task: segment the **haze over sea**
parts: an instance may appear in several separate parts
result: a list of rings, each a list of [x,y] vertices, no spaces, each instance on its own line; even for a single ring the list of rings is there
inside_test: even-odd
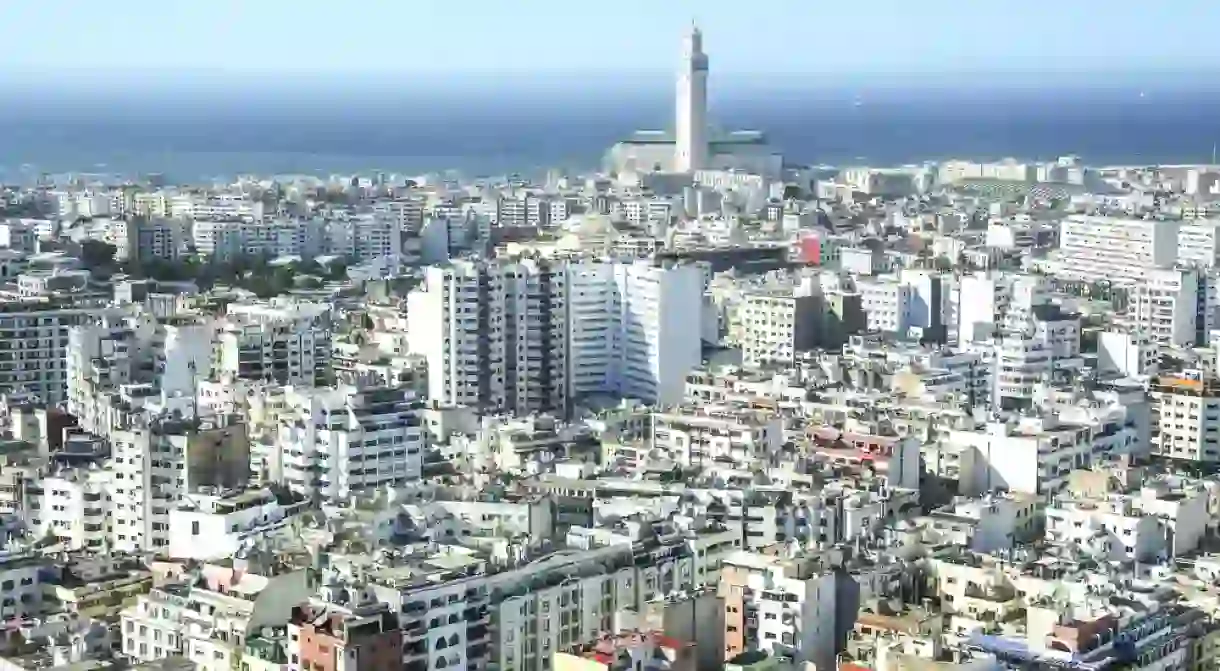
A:
[[[596,168],[606,148],[636,128],[668,128],[672,122],[672,94],[667,82],[649,80],[636,86],[572,84],[514,86],[504,82],[436,89],[409,85],[332,87],[322,90],[249,86],[236,90],[169,91],[137,88],[108,93],[31,91],[9,96],[0,110],[0,177],[9,184],[45,173],[165,173],[172,181],[185,182],[243,174],[390,172],[407,174],[454,169],[471,176],[537,171],[549,167]],[[1048,160],[1064,154],[1081,154],[1090,165],[1210,162],[1214,142],[1220,141],[1220,91],[1198,79],[1126,81],[1111,76],[1103,86],[1039,85],[1037,76],[1003,86],[961,86],[893,83],[815,88],[755,85],[712,86],[712,123],[727,129],[764,129],[792,163],[885,165],[948,158],[996,159],[1008,156]]]

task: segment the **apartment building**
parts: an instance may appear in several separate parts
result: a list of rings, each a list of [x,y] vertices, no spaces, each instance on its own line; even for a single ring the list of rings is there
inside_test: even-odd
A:
[[[1171,459],[1209,464],[1220,462],[1220,384],[1215,378],[1200,371],[1187,371],[1180,375],[1163,375],[1155,379],[1149,389],[1153,407],[1152,454]]]
[[[812,295],[798,295],[793,292],[772,291],[768,292],[750,292],[742,295],[740,325],[740,338],[744,366],[757,367],[767,365],[793,365],[799,353],[812,349],[816,346],[820,304],[819,298]]]
[[[323,385],[329,380],[332,351],[329,305],[279,299],[266,302],[228,305],[226,316],[218,321],[212,368],[214,376],[228,379],[257,380],[283,385]]]
[[[1069,424],[1054,417],[1023,417],[1007,422],[991,422],[976,430],[951,431],[943,443],[962,449],[953,453],[953,460],[961,465],[958,480],[960,492],[967,495],[979,495],[999,489],[1018,493],[1040,495],[1056,492],[1067,486],[1068,476],[1075,469],[1087,468],[1110,454],[1105,448],[1113,443],[1094,440],[1101,428]]]
[[[341,588],[328,586],[321,591],[329,598],[294,607],[288,625],[288,670],[294,671],[399,671],[402,667],[402,635],[396,614],[389,611],[385,604],[373,600],[370,593],[357,593],[355,600]]]
[[[1203,268],[1213,268],[1220,265],[1220,220],[1212,219],[1197,219],[1180,222],[1178,233],[1178,262],[1187,266],[1197,266]]]
[[[82,428],[104,438],[134,407],[150,402],[176,405],[178,410],[193,414],[197,383],[210,375],[213,352],[213,327],[206,321],[179,320],[160,323],[146,317],[109,317],[72,327],[69,334],[67,410],[77,417]]]
[[[284,388],[276,397],[279,408],[274,420],[278,425],[268,460],[258,465],[267,471],[269,478],[310,499],[343,500],[355,493],[371,491],[389,486],[400,487],[421,478],[426,434],[422,419],[424,403],[416,399],[409,390],[398,388],[376,388],[360,389],[342,386],[319,388]]]
[[[53,405],[65,402],[68,396],[67,373],[69,346],[69,328],[99,316],[120,313],[119,309],[100,307],[82,307],[59,299],[29,299],[25,300],[0,302],[0,394],[9,395],[16,393],[32,394],[45,404]]]
[[[693,552],[675,537],[639,536],[632,544],[618,544],[586,550],[546,553],[493,574],[479,570],[480,559],[454,549],[446,554],[415,559],[441,580],[431,580],[417,567],[407,564],[373,570],[367,578],[379,601],[385,602],[397,613],[404,635],[402,667],[407,671],[432,671],[455,668],[485,671],[490,668],[518,671],[547,671],[556,652],[596,640],[613,627],[614,614],[622,609],[642,610],[645,604],[665,594],[692,589],[706,584]]]
[[[905,337],[910,325],[915,293],[912,287],[902,283],[895,278],[887,278],[872,280],[860,280],[856,285],[866,317],[868,330],[896,334]]]
[[[20,622],[28,618],[38,617],[44,614],[44,592],[56,570],[48,558],[35,553],[0,551],[0,617],[7,622]]]
[[[957,321],[954,342],[964,343],[990,339],[997,329],[1024,330],[1034,317],[1034,310],[1050,304],[1050,290],[1043,278],[1031,275],[991,273],[976,272],[962,277],[959,282],[955,297]]]
[[[616,635],[608,634],[593,642],[573,647],[566,652],[556,652],[551,667],[553,671],[610,671],[624,664],[640,671],[696,671],[695,644],[678,640],[656,631],[634,631],[621,631]]]
[[[1179,226],[1178,222],[1088,215],[1072,215],[1061,221],[1059,255],[1054,265],[1054,275],[1088,282],[1106,280],[1125,286],[1136,285],[1145,278],[1148,269],[1173,265],[1177,261],[1179,246]]]
[[[1207,277],[1196,269],[1166,268],[1149,270],[1139,284],[1131,288],[1124,321],[1131,327],[1142,331],[1154,342],[1165,345],[1185,346],[1197,343],[1199,334],[1207,332],[1208,325],[1212,323],[1216,300],[1207,301]]]
[[[64,468],[51,471],[31,481],[25,488],[25,499],[22,512],[26,526],[42,537],[51,537],[68,549],[74,550],[85,549],[100,552],[106,547],[111,536],[110,516],[112,508],[107,499],[112,488],[110,474],[96,468]]]
[[[138,414],[111,431],[112,457],[108,467],[113,479],[108,491],[110,547],[123,552],[154,552],[169,547],[170,513],[185,493],[243,487],[249,474],[249,443],[245,425],[232,416],[212,416],[195,419],[182,419]]]
[[[425,270],[425,288],[408,296],[411,350],[428,359],[429,398],[442,404],[470,405],[525,414],[543,411],[566,410],[566,292],[562,268],[545,261],[526,259],[516,262],[459,261],[445,266],[431,266]]]
[[[168,512],[168,555],[176,559],[219,560],[236,555],[244,548],[257,543],[288,526],[303,507],[305,500],[282,496],[266,488],[250,489],[215,493],[215,488],[184,494]]]
[[[464,404],[513,411],[519,415],[548,411],[566,413],[574,400],[587,394],[615,394],[652,402],[680,402],[686,372],[701,361],[701,341],[697,326],[702,302],[702,276],[694,266],[666,267],[649,263],[575,263],[524,259],[510,262],[458,262],[426,270],[425,289],[410,295],[411,348],[428,359],[430,398],[446,404]]]
[[[813,662],[820,668],[830,668],[836,655],[836,593],[834,573],[824,572],[813,558],[791,559],[740,551],[724,559],[718,591],[725,605],[725,660],[731,659],[745,650],[760,650],[789,663]]]
[[[282,625],[292,616],[292,606],[307,601],[312,591],[307,582],[306,571],[253,563],[239,556],[231,567],[208,564],[201,567],[197,576],[186,575],[156,587],[120,613],[121,648],[123,655],[144,662],[178,656],[188,658],[200,669],[211,671],[230,671],[243,655],[246,641],[267,626]]]
[[[1007,410],[1032,407],[1038,390],[1053,383],[1071,378],[1082,368],[1080,315],[1063,312],[1055,305],[1043,304],[1033,308],[1027,323],[1011,328],[1000,327],[994,331],[989,342],[967,344],[967,349],[982,354],[991,366],[993,384],[991,402],[994,407]]]
[[[703,297],[703,272],[696,265],[659,264],[648,259],[627,263],[573,263],[567,267],[568,307],[569,384],[573,400],[584,395],[609,394],[665,405],[680,403],[684,397],[685,375],[703,362],[701,332]]]
[[[1164,478],[1142,484],[1135,492],[1112,491],[1108,482],[1103,484],[1100,491],[1073,491],[1059,494],[1046,508],[1046,537],[1049,542],[1083,549],[1094,556],[1115,561],[1158,562],[1193,552],[1207,532],[1211,491],[1205,485],[1171,478]]]
[[[743,465],[772,464],[785,440],[782,420],[778,415],[766,411],[720,406],[689,406],[652,414],[652,446],[668,453],[676,462],[685,466],[709,465],[721,460]]]

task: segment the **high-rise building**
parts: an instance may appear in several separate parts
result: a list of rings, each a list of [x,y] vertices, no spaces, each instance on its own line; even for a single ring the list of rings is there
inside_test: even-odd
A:
[[[691,172],[705,166],[708,150],[707,127],[706,129],[708,58],[702,47],[702,32],[693,25],[691,31],[685,39],[682,67],[677,83],[675,141],[675,166],[678,172]]]
[[[661,266],[647,260],[633,263],[560,262],[527,259],[510,261],[464,261],[427,269],[424,289],[409,296],[410,348],[428,360],[429,398],[443,403],[471,405],[524,414],[543,411],[566,413],[572,399],[591,394],[616,394],[647,402],[678,403],[682,398],[686,373],[701,362],[702,273],[696,266]]]

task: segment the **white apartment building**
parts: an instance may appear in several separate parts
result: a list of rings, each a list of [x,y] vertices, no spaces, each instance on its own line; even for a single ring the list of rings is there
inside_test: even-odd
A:
[[[143,261],[158,260],[177,261],[187,254],[191,236],[188,221],[181,219],[151,218],[134,218],[129,220],[118,220],[111,224],[114,232],[117,258],[126,259],[137,259]]]
[[[110,545],[115,551],[136,553],[163,551],[169,545],[169,513],[183,495],[207,487],[228,488],[244,486],[249,474],[249,444],[245,426],[235,422],[235,418],[219,416],[195,420],[184,420],[136,415],[126,424],[111,431],[112,457],[106,468],[113,476],[108,490]]]
[[[69,329],[68,382],[67,409],[78,418],[80,427],[99,436],[108,436],[111,428],[121,423],[123,415],[133,408],[122,409],[111,396],[126,387],[125,395],[157,396],[163,404],[177,404],[180,410],[189,410],[193,405],[198,381],[207,379],[211,369],[213,328],[208,322],[188,323],[159,323],[144,317],[109,317]],[[136,390],[141,383],[148,385],[146,390]]]
[[[430,399],[446,405],[469,405],[524,414],[555,410],[566,411],[566,290],[562,269],[547,262],[526,259],[519,262],[461,261],[425,269],[424,288],[408,295],[409,342],[412,351],[427,359]]]
[[[1177,222],[1087,215],[1071,215],[1062,221],[1060,226],[1059,255],[1052,269],[1055,275],[1088,282],[1106,280],[1122,285],[1134,285],[1143,280],[1148,269],[1172,265],[1177,261],[1179,245],[1179,226]]]
[[[773,413],[742,408],[700,406],[676,408],[669,412],[653,413],[652,446],[666,451],[676,462],[684,466],[710,465],[722,460],[745,466],[772,465],[785,440],[782,419]]]
[[[991,338],[996,329],[1021,330],[1032,321],[1035,307],[1050,304],[1050,291],[1044,279],[1038,276],[1009,273],[987,273],[980,272],[961,277],[956,293],[956,328],[951,341],[964,343]]]
[[[294,256],[304,258],[310,258],[326,252],[329,247],[329,227],[333,225],[345,231],[346,222],[338,221],[330,222],[320,218],[293,220],[275,219],[267,220],[244,218],[210,218],[194,221],[192,231],[196,253],[217,262],[231,262],[240,258]]]
[[[1144,332],[1139,330],[1109,330],[1098,334],[1098,371],[1103,372],[1118,372],[1126,376],[1141,376],[1155,373],[1159,360],[1158,348]]]
[[[1206,291],[1207,281],[1197,270],[1176,268],[1149,269],[1141,282],[1131,288],[1125,321],[1131,326],[1145,333],[1154,342],[1166,345],[1183,346],[1195,343],[1198,335],[1207,331],[1198,324],[1200,318],[1207,319],[1208,312],[1200,309],[1200,288]]]
[[[702,306],[702,276],[694,266],[661,267],[649,262],[625,263],[548,262],[525,259],[511,262],[458,262],[426,269],[424,290],[412,293],[408,300],[411,349],[428,358],[429,398],[447,404],[465,404],[513,411],[520,415],[546,411],[568,412],[570,402],[585,394],[617,394],[651,402],[680,402],[686,372],[701,362],[700,313]]]
[[[245,560],[237,558],[232,568],[206,564],[201,571],[202,586],[172,583],[155,588],[119,614],[123,654],[142,663],[170,657],[186,657],[203,671],[229,671],[241,661],[246,639],[268,626],[281,625],[289,620],[292,606],[306,601],[313,591],[308,585],[306,571],[299,570],[276,575],[263,575],[249,571]]]
[[[0,247],[17,252],[21,252],[25,254],[33,254],[37,248],[37,240],[38,236],[34,226],[27,222],[17,221],[0,222]]]
[[[767,365],[793,366],[799,353],[813,349],[816,344],[816,333],[819,317],[820,300],[814,295],[797,295],[794,291],[776,291],[745,292],[738,308],[740,312],[740,340],[743,356],[743,364],[748,367],[757,367]]]
[[[192,493],[186,494],[170,509],[168,517],[168,556],[178,559],[215,560],[229,558],[287,527],[301,508],[299,504],[289,501],[282,501],[269,489],[251,489],[222,494]]]
[[[110,537],[109,516],[111,509],[108,499],[113,473],[85,468],[74,469],[69,468],[50,472],[37,483],[27,487],[23,515],[27,527],[40,537],[52,537],[71,550],[87,549],[96,552],[103,551]]]
[[[1198,371],[1189,371],[1181,376],[1162,376],[1154,380],[1149,389],[1154,413],[1154,423],[1152,429],[1152,454],[1171,459],[1205,463],[1220,463],[1220,386],[1215,379]]]
[[[313,499],[343,500],[355,493],[371,491],[389,486],[402,487],[421,478],[426,434],[422,419],[424,405],[402,389],[357,389],[349,387],[327,388],[285,388],[276,398],[283,405],[277,417],[278,429],[269,463],[264,465],[270,481],[282,483],[293,491]]]
[[[165,206],[167,211],[165,216],[196,221],[211,219],[246,219],[261,220],[264,216],[266,208],[264,203],[243,193],[218,192],[210,194],[195,194],[185,193],[168,196]]]
[[[671,537],[664,542],[638,536],[629,542],[591,549],[552,553],[496,573],[479,573],[463,578],[438,582],[396,566],[370,572],[371,590],[398,615],[403,632],[403,668],[412,671],[439,671],[443,669],[487,669],[489,664],[521,671],[547,671],[553,653],[579,643],[593,641],[612,628],[616,611],[627,609],[643,612],[645,604],[669,594],[702,587],[715,576],[706,566],[721,559],[719,553],[693,551]],[[445,552],[435,560],[452,565],[473,565],[477,558],[464,557],[462,548],[442,546]],[[695,548],[704,548],[696,539]]]
[[[588,394],[611,394],[664,405],[680,403],[684,397],[686,374],[702,363],[703,272],[696,265],[659,265],[647,259],[626,263],[571,263],[567,268],[568,300],[569,386],[573,400]]]
[[[80,307],[56,299],[31,299],[27,300],[0,302],[0,394],[9,395],[16,393],[32,394],[45,404],[54,405],[67,401],[67,362],[69,350],[69,328],[97,316],[120,313],[120,309]]]
[[[1179,225],[1178,238],[1178,263],[1188,266],[1198,266],[1204,268],[1213,268],[1220,264],[1220,220],[1212,219],[1197,219],[1183,222]]]
[[[277,298],[267,302],[230,304],[225,317],[218,321],[212,368],[214,375],[231,379],[261,380],[282,385],[322,385],[328,380],[330,373],[332,331],[329,322],[330,306]]]
[[[815,572],[812,560],[787,560],[757,553],[739,552],[724,558],[719,591],[725,602],[725,636],[726,658],[748,649],[761,650],[792,663],[813,662],[819,668],[829,668],[834,664],[835,652],[836,593],[834,574]]]
[[[1179,482],[1171,478],[1144,484],[1135,493],[1061,494],[1046,508],[1047,539],[1053,543],[1079,546],[1099,558],[1114,561],[1160,562],[1196,550],[1206,533],[1209,520],[1208,503],[1212,493],[1200,483]]]
[[[942,444],[954,447],[949,458],[959,465],[959,491],[966,495],[977,495],[1002,489],[1012,492],[1039,495],[1056,492],[1067,485],[1067,477],[1073,469],[1087,468],[1105,453],[1101,444],[1094,440],[1095,427],[1064,424],[1053,417],[1023,417],[1011,422],[990,422],[979,430],[952,430]]]
[[[371,215],[358,215],[350,218],[329,221],[326,225],[328,234],[325,243],[325,252],[358,262],[389,257],[396,258],[404,255],[404,230],[400,219],[373,214]]]
[[[892,278],[873,280],[862,280],[857,283],[857,289],[861,296],[861,304],[865,312],[867,328],[871,331],[899,334],[905,337],[910,321],[910,316],[913,293],[911,287],[904,285]]]
[[[51,567],[47,558],[35,553],[12,552],[0,549],[0,617],[6,622],[23,622],[30,618],[34,618],[44,615],[44,602],[45,576]]]

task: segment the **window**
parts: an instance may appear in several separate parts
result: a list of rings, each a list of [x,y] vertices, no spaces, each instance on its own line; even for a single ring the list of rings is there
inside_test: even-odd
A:
[[[192,535],[200,535],[200,521],[192,521],[191,525],[192,531]]]

